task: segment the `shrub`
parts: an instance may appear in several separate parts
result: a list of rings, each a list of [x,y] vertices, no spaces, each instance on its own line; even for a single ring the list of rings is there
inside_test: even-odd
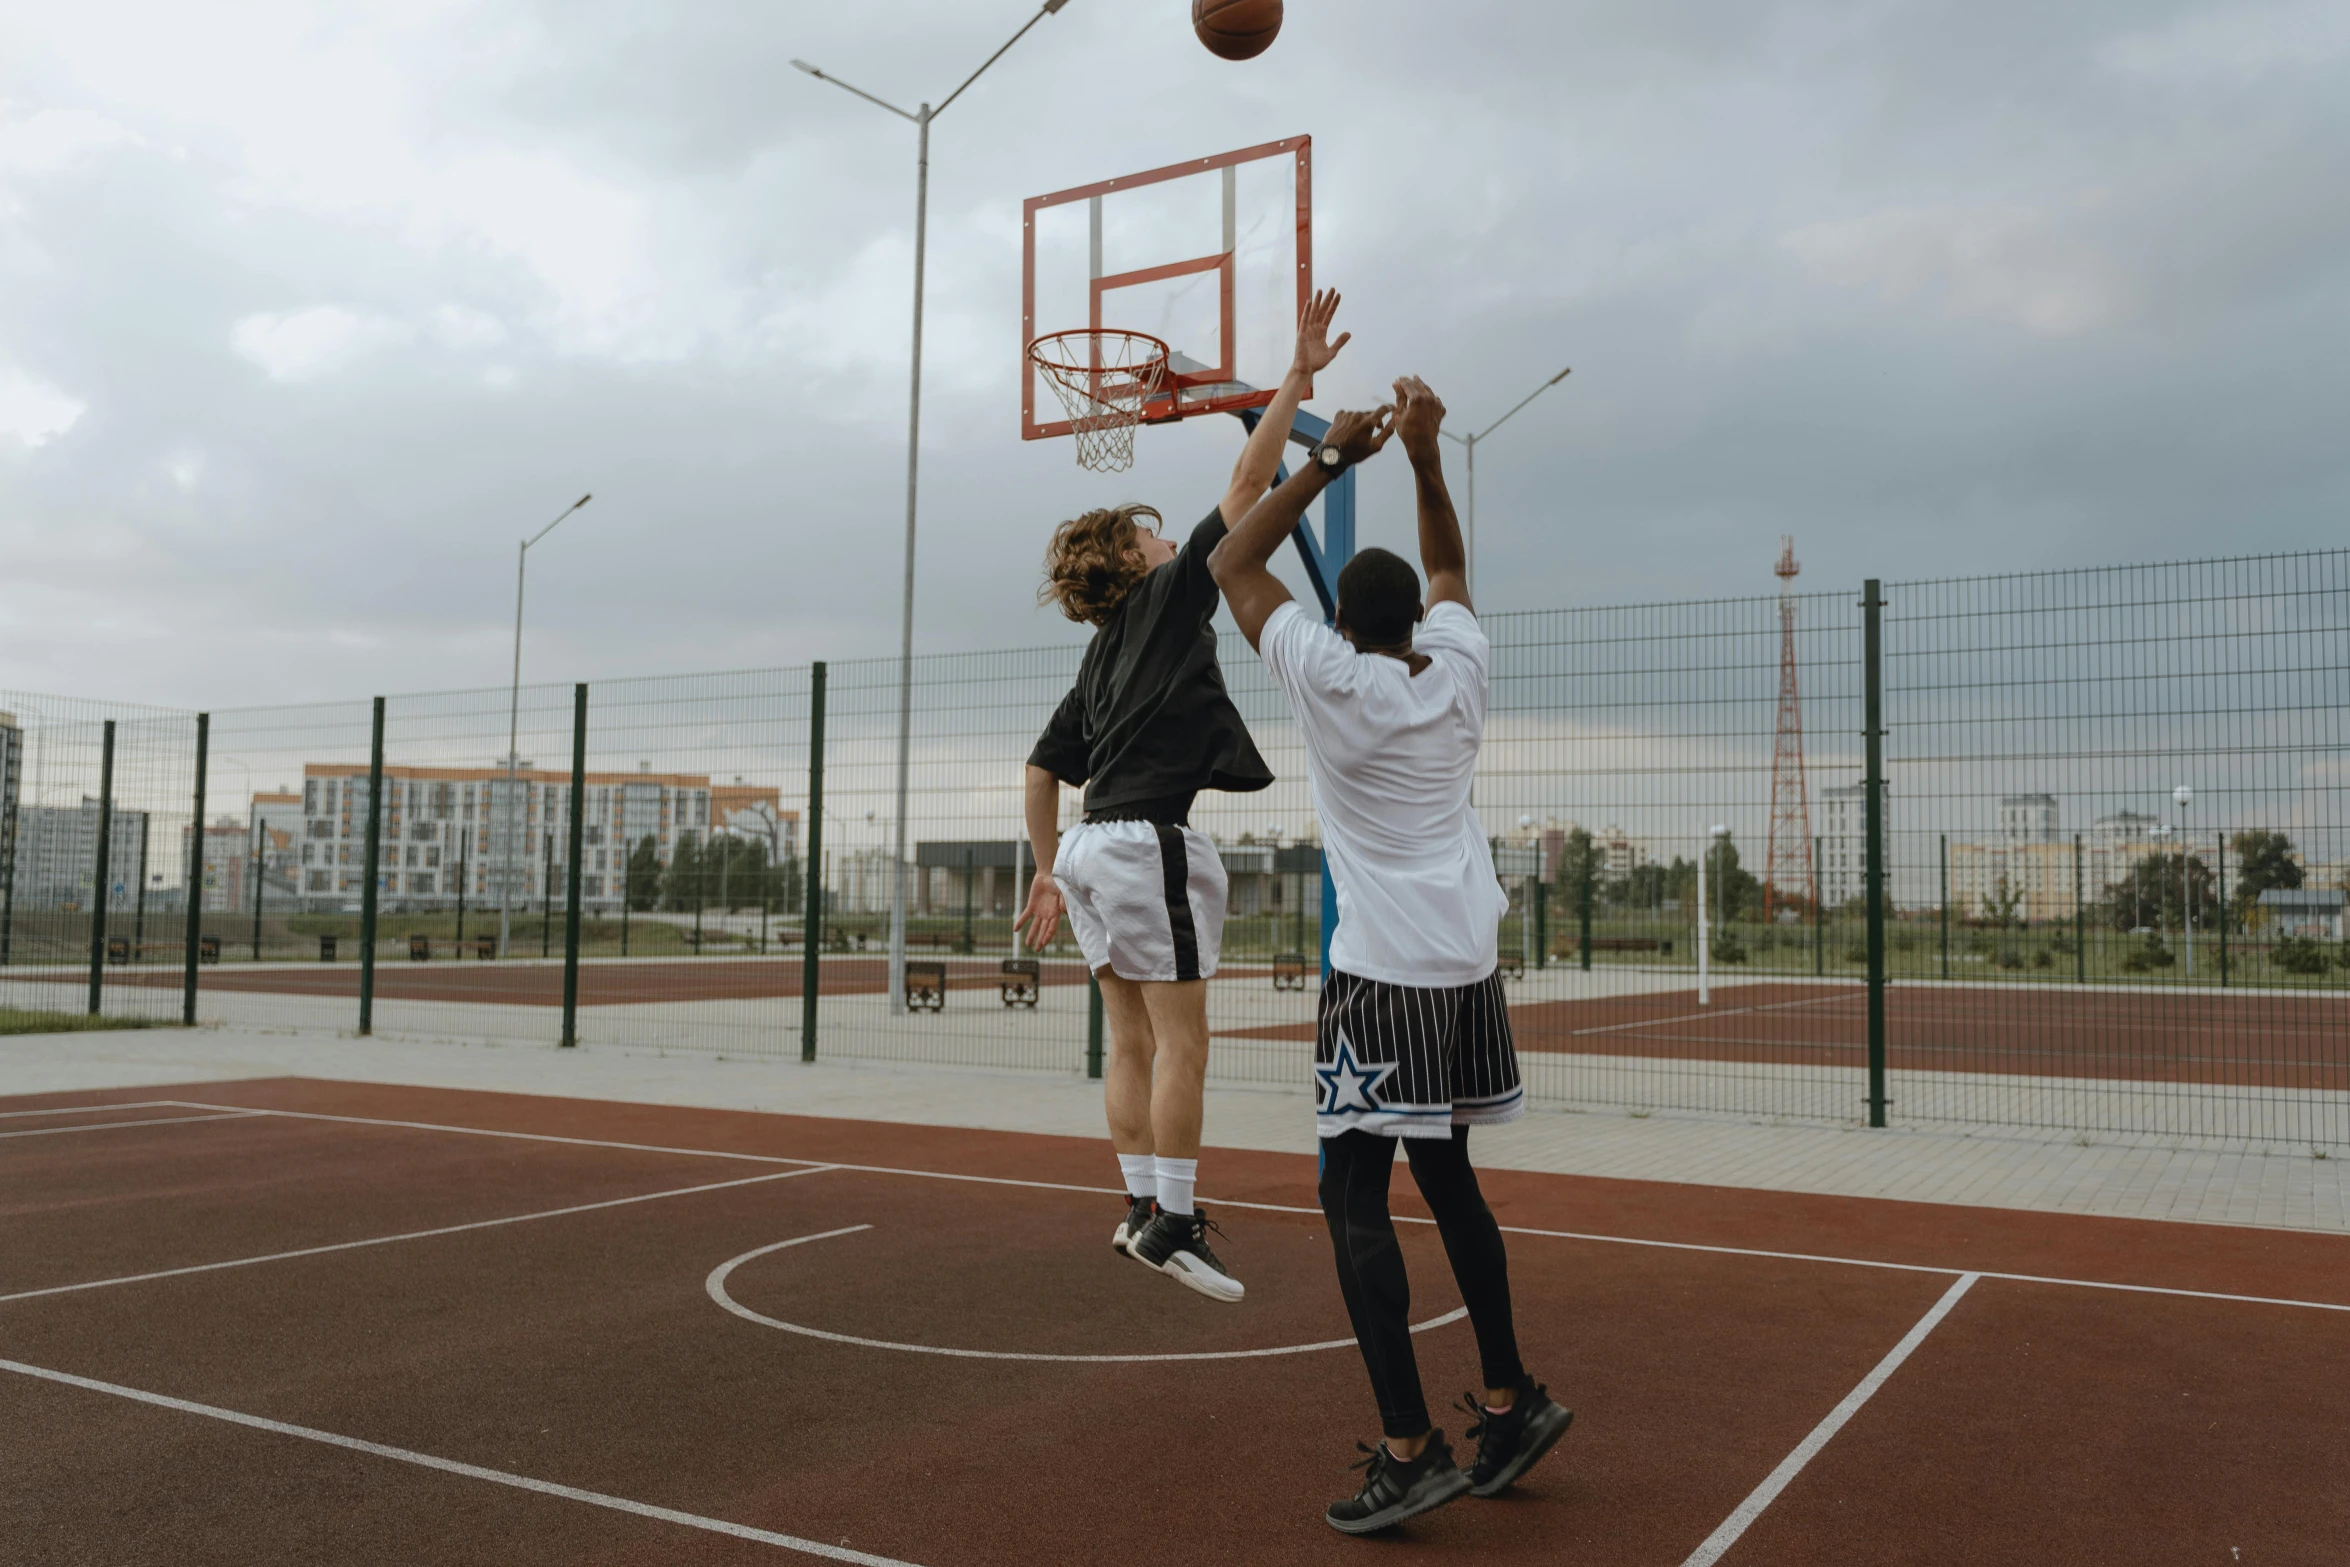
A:
[[[2288,973],[2307,975],[2321,975],[2330,964],[2329,954],[2319,943],[2309,937],[2282,937],[2271,950],[2270,959],[2274,966]]]
[[[2024,965],[2024,961],[2020,953],[2011,947],[2004,947],[1996,955],[1996,966],[2004,970],[2020,970]]]
[[[2035,949],[2031,961],[2033,967],[2046,969],[2053,966],[2053,955],[2052,949],[2045,947]]]
[[[1711,955],[1715,961],[1727,964],[1744,963],[1748,956],[1747,950],[1739,940],[1735,932],[1725,929],[1714,940],[1711,946]]]
[[[2124,972],[2140,973],[2172,967],[2176,959],[2157,934],[2149,933],[2141,944],[2128,950],[2121,959],[2120,966]]]
[[[1854,943],[1845,950],[1843,957],[1845,962],[1860,965],[1866,965],[1868,958],[1866,946],[1862,943]]]

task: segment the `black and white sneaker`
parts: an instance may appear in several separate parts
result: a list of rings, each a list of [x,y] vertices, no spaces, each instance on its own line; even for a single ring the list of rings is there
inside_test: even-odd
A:
[[[1572,1411],[1550,1399],[1544,1387],[1529,1381],[1522,1385],[1510,1410],[1496,1414],[1483,1406],[1475,1393],[1467,1394],[1461,1407],[1477,1419],[1464,1433],[1479,1442],[1478,1454],[1469,1475],[1472,1493],[1480,1498],[1494,1496],[1510,1486],[1546,1454],[1571,1425]]]
[[[1396,1458],[1383,1443],[1376,1450],[1357,1443],[1370,1457],[1351,1467],[1368,1469],[1363,1487],[1355,1497],[1332,1503],[1325,1512],[1326,1521],[1341,1532],[1353,1535],[1373,1533],[1434,1509],[1470,1491],[1471,1479],[1459,1470],[1442,1431],[1432,1431],[1420,1457],[1407,1462]]]
[[[1220,1302],[1237,1303],[1245,1298],[1245,1287],[1231,1275],[1208,1244],[1207,1232],[1224,1233],[1200,1210],[1184,1216],[1160,1210],[1140,1234],[1130,1239],[1129,1250],[1134,1259],[1163,1271],[1198,1292]]]
[[[1132,1256],[1131,1243],[1149,1224],[1157,1211],[1155,1198],[1129,1195],[1126,1213],[1114,1231],[1111,1242],[1114,1251],[1123,1256]]]

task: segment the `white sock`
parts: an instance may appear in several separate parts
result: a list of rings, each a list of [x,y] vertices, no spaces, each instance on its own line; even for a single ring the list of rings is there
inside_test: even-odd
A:
[[[1117,1154],[1126,1192],[1132,1198],[1138,1200],[1151,1198],[1155,1193],[1156,1162],[1152,1154]]]
[[[1180,1215],[1190,1215],[1194,1208],[1194,1188],[1198,1161],[1194,1159],[1177,1159],[1160,1156],[1156,1158],[1156,1184],[1158,1205],[1164,1211]]]

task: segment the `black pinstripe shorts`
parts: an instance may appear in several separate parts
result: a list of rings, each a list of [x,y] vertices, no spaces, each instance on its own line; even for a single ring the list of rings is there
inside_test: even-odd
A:
[[[1396,1136],[1450,1137],[1452,1126],[1503,1123],[1524,1113],[1524,1096],[1499,972],[1475,984],[1439,989],[1380,983],[1333,970],[1322,988],[1318,1020],[1315,1073],[1317,1134],[1326,1138],[1357,1130]]]

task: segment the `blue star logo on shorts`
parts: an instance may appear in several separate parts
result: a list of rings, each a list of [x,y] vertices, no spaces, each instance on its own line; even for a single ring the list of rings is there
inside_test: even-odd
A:
[[[1313,1072],[1322,1087],[1320,1114],[1335,1115],[1353,1112],[1376,1113],[1383,1108],[1372,1096],[1375,1090],[1399,1069],[1395,1063],[1367,1067],[1356,1059],[1350,1040],[1340,1031],[1335,1057],[1328,1065],[1316,1065]]]

